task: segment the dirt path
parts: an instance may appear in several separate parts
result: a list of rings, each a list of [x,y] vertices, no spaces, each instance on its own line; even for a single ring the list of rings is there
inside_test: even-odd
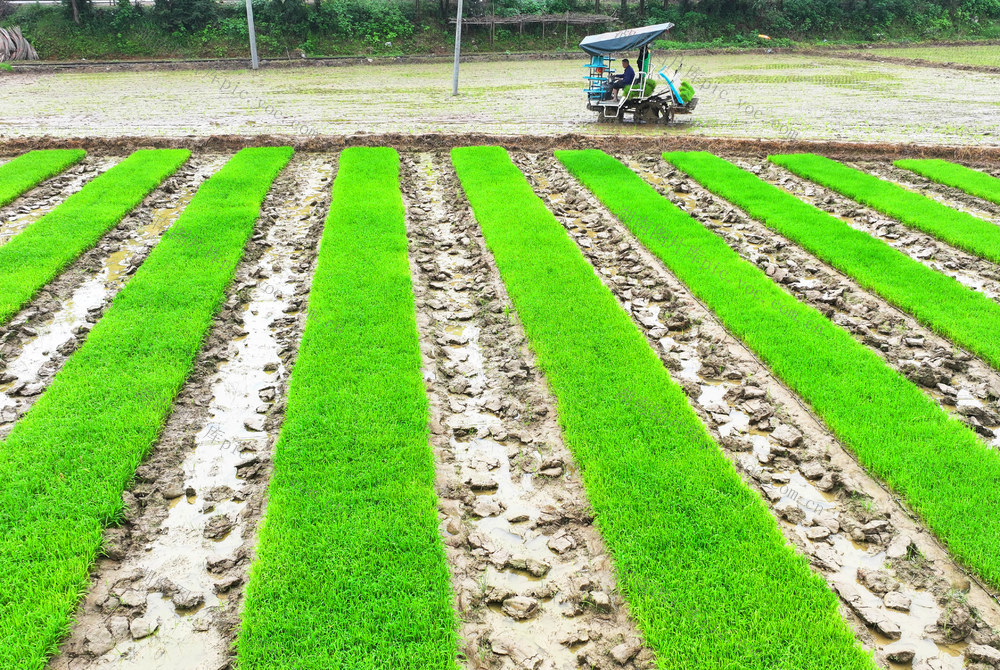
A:
[[[719,324],[709,312],[587,192],[552,158],[520,155],[516,161],[644,333],[676,381],[684,387],[694,408],[748,484],[761,493],[790,543],[796,546],[841,597],[844,613],[867,648],[873,649],[884,668],[897,661],[925,668],[961,669],[965,658],[976,657],[974,644],[1000,644],[994,629],[1000,626],[1000,606],[981,587],[971,582],[928,531],[876,481],[869,477],[812,412]]]
[[[535,365],[497,272],[446,158],[422,154],[406,159],[403,177],[424,369],[432,410],[432,441],[438,461],[439,510],[462,626],[463,651],[469,668],[529,668],[536,670],[627,667],[652,668],[652,655],[643,645],[618,591],[612,561],[594,525],[575,463],[561,439],[553,401]]]
[[[264,204],[262,216],[214,326],[155,449],[138,470],[134,487],[123,495],[129,508],[124,525],[105,531],[106,556],[95,565],[93,586],[76,614],[77,624],[51,669],[109,668],[212,670],[227,667],[240,612],[242,586],[252,557],[258,520],[262,513],[271,454],[284,411],[285,387],[304,322],[304,308],[319,237],[328,207],[333,156],[296,156],[276,181]]]

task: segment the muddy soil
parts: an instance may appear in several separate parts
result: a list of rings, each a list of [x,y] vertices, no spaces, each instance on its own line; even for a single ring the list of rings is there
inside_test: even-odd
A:
[[[49,148],[84,148],[93,155],[121,155],[140,148],[187,148],[196,152],[234,152],[250,146],[292,146],[299,152],[335,152],[350,146],[390,146],[402,152],[436,151],[459,146],[500,145],[514,151],[544,153],[559,149],[579,149],[594,148],[614,153],[658,154],[664,151],[695,150],[760,159],[779,153],[814,152],[839,160],[893,160],[901,158],[939,158],[961,162],[969,166],[990,168],[1000,161],[1000,147],[985,145],[928,145],[810,140],[726,138],[672,134],[659,136],[645,135],[596,136],[580,133],[563,133],[555,135],[522,135],[476,132],[472,133],[396,133],[306,136],[302,135],[260,134],[251,136],[213,134],[201,137],[163,138],[124,135],[113,137],[82,136],[57,138],[49,137],[0,138],[0,153],[13,155],[34,149]]]
[[[856,282],[748,216],[744,212],[700,187],[695,181],[661,161],[653,158],[626,158],[626,162],[664,195],[718,234],[742,257],[760,268],[799,300],[816,308],[880,356],[892,367],[916,383],[944,409],[952,413],[994,446],[1000,446],[997,429],[1000,424],[1000,374],[984,361],[961,349],[873,293],[863,290]],[[741,167],[763,171],[763,167],[736,160]]]
[[[715,318],[686,288],[552,158],[520,155],[516,160],[542,196],[661,357],[675,381],[683,386],[693,407],[747,483],[760,492],[790,543],[808,557],[813,567],[841,597],[843,615],[851,622],[862,644],[875,652],[882,667],[961,668],[965,661],[981,658],[981,644],[1000,649],[1000,605],[953,562],[932,535],[877,481],[869,477],[815,415],[739,342],[730,336]]]
[[[265,202],[257,228],[209,336],[156,447],[136,473],[135,484],[123,496],[128,509],[123,525],[104,532],[104,555],[94,568],[92,587],[76,613],[77,624],[50,667],[54,669],[110,668],[212,670],[231,667],[231,646],[237,630],[243,585],[253,554],[257,524],[262,513],[272,451],[283,415],[287,381],[305,318],[304,310],[323,221],[328,210],[333,156],[297,156],[276,181]]]
[[[552,400],[530,352],[508,297],[445,155],[421,154],[405,158],[403,178],[425,379],[432,408],[432,441],[437,459],[440,529],[446,545],[461,626],[462,648],[468,668],[518,668],[545,669],[653,667],[651,653],[645,646],[617,589],[613,563],[597,531],[573,458],[562,441]]]
[[[7,435],[17,420],[27,412],[71,354],[78,348],[114,297],[156,245],[162,233],[174,223],[201,183],[225,162],[225,156],[200,155],[192,158],[116,226],[92,249],[84,254],[55,280],[38,293],[35,299],[0,329],[0,440]],[[67,176],[65,183],[75,184],[84,177],[93,177],[92,166],[85,166],[77,176]],[[38,204],[33,213],[41,212],[60,199],[57,193],[43,196],[47,204]]]
[[[122,160],[120,157],[106,156],[88,156],[58,175],[43,182],[0,210],[0,245],[2,245],[63,202],[70,196],[82,189],[85,184],[95,177],[109,169]]]
[[[829,57],[871,62],[888,63],[905,66],[942,69],[993,74],[1000,73],[1000,67],[994,66],[955,62],[937,61],[927,59],[885,55],[881,53],[873,54],[853,50],[849,51],[837,52],[830,53],[823,50],[822,55]],[[899,53],[905,53],[906,49],[900,48]]]
[[[0,119],[0,138],[71,138],[98,136],[110,139],[134,133],[150,138],[185,138],[229,134],[251,139],[260,135],[309,136],[347,136],[372,133],[429,134],[555,135],[565,133],[599,136],[671,138],[690,136],[872,142],[913,142],[930,145],[1000,146],[1000,132],[994,103],[1000,96],[1000,82],[989,73],[948,71],[948,87],[921,68],[800,54],[684,55],[684,77],[693,81],[700,101],[696,111],[671,125],[598,124],[596,112],[586,110],[581,66],[584,60],[467,63],[462,66],[459,96],[451,96],[451,67],[449,63],[372,64],[336,68],[314,67],[262,70],[162,72],[50,73],[16,72],[5,75],[5,102],[12,112]],[[654,70],[675,68],[680,56],[662,52],[654,58]],[[765,75],[747,71],[763,66],[783,66]],[[956,106],[948,91],[963,90],[962,104]],[[949,110],[947,114],[926,114],[933,107]]]

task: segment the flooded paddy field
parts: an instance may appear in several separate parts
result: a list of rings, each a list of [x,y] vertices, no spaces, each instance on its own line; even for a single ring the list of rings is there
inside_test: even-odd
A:
[[[77,72],[5,74],[2,82],[8,112],[0,121],[0,139],[49,136],[57,138],[134,136],[152,138],[201,138],[216,135],[250,136],[268,134],[305,138],[380,133],[480,133],[498,135],[555,135],[565,133],[675,138],[700,137],[896,142],[931,145],[994,146],[1000,144],[999,79],[990,73],[942,70],[929,77],[926,68],[812,55],[778,54],[714,55],[677,55],[661,52],[654,57],[654,71],[665,66],[671,72],[683,63],[684,78],[692,81],[700,102],[695,112],[666,127],[601,124],[585,108],[581,58],[530,62],[476,62],[462,65],[460,95],[451,97],[451,66],[446,63],[293,68],[249,71]]]
[[[588,500],[587,481],[560,421],[558,404],[446,151],[402,152],[400,186],[424,387],[429,401],[428,452],[433,454],[438,530],[450,577],[461,665],[471,669],[653,668],[659,659],[620,586],[614,553]],[[102,549],[68,632],[47,665],[54,670],[186,668],[205,670],[239,667],[233,655],[260,522],[267,514],[267,489],[309,304],[319,245],[338,168],[339,154],[298,152],[275,181],[198,356],[158,439],[122,495],[125,512],[104,530]],[[511,152],[511,159],[656,355],[730,466],[766,506],[783,538],[838,598],[840,616],[878,668],[983,669],[1000,665],[1000,605],[997,586],[958,559],[901,496],[868,470],[818,413],[762,358],[736,337],[702,300],[549,153]],[[796,299],[815,308],[912,383],[947,414],[976,432],[985,451],[1000,447],[1000,373],[989,361],[971,354],[671,167],[657,155],[631,152],[615,156],[647,184],[709,229]],[[23,421],[132,276],[177,221],[199,187],[231,159],[231,153],[198,153],[9,321],[0,325],[0,441]],[[720,156],[993,301],[1000,301],[1000,268],[750,155]],[[704,57],[719,85],[808,86],[838,92],[865,85],[872,94],[889,94],[908,74],[900,68],[871,68],[844,80],[842,63],[774,57],[801,72],[793,76],[746,57]],[[0,211],[0,248],[125,155],[92,157],[34,188]],[[1000,207],[867,157],[853,165],[1000,226]],[[345,80],[321,83],[311,70],[256,75],[279,101],[302,106],[307,85],[332,98],[355,73],[339,68]],[[72,134],[91,112],[53,109],[48,119]],[[501,74],[479,63],[465,80],[486,90]],[[140,74],[65,75],[81,86],[107,77],[139,78]],[[449,104],[459,129],[473,93]],[[205,73],[166,73],[180,85]],[[440,75],[420,68],[412,78],[430,83]],[[344,121],[343,132],[360,130],[361,117]],[[59,74],[16,83],[26,90]],[[568,64],[546,63],[548,78]],[[709,132],[696,123],[683,132]]]

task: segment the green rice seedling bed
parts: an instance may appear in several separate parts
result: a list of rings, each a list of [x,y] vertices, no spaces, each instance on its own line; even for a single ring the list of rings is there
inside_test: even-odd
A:
[[[84,252],[93,247],[112,227],[116,225],[155,188],[178,169],[191,156],[188,150],[159,149],[137,151],[120,163],[94,179],[56,208],[15,236],[6,244],[0,247],[0,324],[4,323],[26,305],[37,292]]]
[[[778,233],[786,237],[859,282],[862,287],[876,293],[939,333],[987,360],[993,366],[1000,369],[1000,304],[931,269],[881,241],[853,228],[844,222],[722,159],[705,152],[675,152],[663,154],[666,160],[689,175],[715,194],[731,202]]]
[[[87,153],[83,150],[34,150],[20,156],[0,166],[0,206],[4,206],[41,182],[60,173],[68,167],[80,161]]]
[[[434,465],[428,430],[429,409],[422,375],[397,152],[388,148],[349,148],[342,153],[309,300],[307,323],[291,378],[286,417],[276,449],[257,561],[252,566],[238,648],[240,670],[309,668],[456,669],[457,638],[448,571],[437,525]]]
[[[564,436],[580,468],[597,523],[616,561],[619,587],[661,668],[873,668],[872,658],[858,648],[854,636],[837,611],[838,601],[821,578],[811,572],[805,559],[790,549],[759,495],[748,488],[708,434],[646,340],[501,147],[454,148],[451,158],[539,363],[555,395]]]
[[[930,198],[825,157],[812,154],[771,155],[768,160],[818,184],[831,189],[898,220],[908,226],[922,231],[959,248],[994,262],[1000,262],[1000,226],[946,206]]]
[[[76,604],[91,582],[89,572],[99,552],[103,527],[116,521],[122,513],[122,492],[128,487],[136,468],[154,445],[231,281],[270,185],[293,154],[290,148],[244,149],[204,183],[181,216],[118,295],[77,352],[66,363],[45,392],[0,445],[0,627],[0,668],[41,670],[69,627]],[[116,212],[188,156],[184,152],[144,154],[102,187],[119,204],[108,212]],[[131,188],[119,188],[121,175],[135,175]]]
[[[941,184],[962,190],[972,195],[995,203],[1000,204],[1000,179],[980,171],[940,159],[905,159],[895,161],[894,165],[914,172]]]
[[[717,315],[725,327],[743,342],[818,413],[839,439],[871,473],[897,490],[950,549],[955,557],[996,586],[1000,580],[1000,456],[880,358],[816,310],[801,303],[769,279],[759,268],[744,260],[721,239],[661,195],[626,166],[600,151],[557,151],[557,158],[619,218],[683,283]]]

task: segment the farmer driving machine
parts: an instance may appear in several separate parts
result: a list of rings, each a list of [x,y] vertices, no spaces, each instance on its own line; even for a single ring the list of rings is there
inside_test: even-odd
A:
[[[635,122],[668,124],[676,114],[691,114],[698,102],[689,83],[680,81],[680,67],[670,74],[663,67],[657,72],[652,71],[649,45],[674,26],[671,22],[589,36],[581,40],[580,47],[592,57],[585,67],[589,69],[586,78],[587,109],[598,112],[598,122],[622,122],[629,113]],[[614,56],[638,49],[638,57],[632,81],[627,83],[614,69]]]

